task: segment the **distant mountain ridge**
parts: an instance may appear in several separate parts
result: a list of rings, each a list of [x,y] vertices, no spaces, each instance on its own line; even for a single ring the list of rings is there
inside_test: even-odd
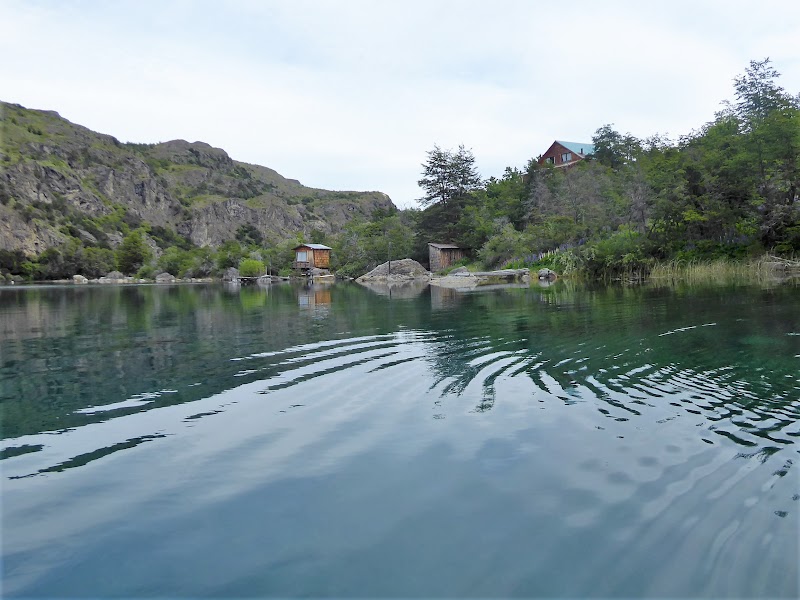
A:
[[[357,217],[369,219],[376,210],[394,210],[390,197],[380,192],[340,192],[309,188],[266,167],[235,161],[223,150],[201,142],[172,141],[156,144],[122,143],[110,135],[98,133],[64,119],[56,112],[30,109],[3,102],[2,108],[2,147],[0,151],[0,250],[21,251],[32,257],[73,237],[85,244],[117,247],[125,230],[145,224],[176,233],[198,246],[216,247],[234,238],[241,227],[252,227],[273,244],[302,232],[308,236],[314,229],[329,235],[340,232],[347,221]]]

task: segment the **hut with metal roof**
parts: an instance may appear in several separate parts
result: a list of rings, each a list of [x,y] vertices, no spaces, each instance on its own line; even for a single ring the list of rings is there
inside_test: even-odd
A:
[[[594,153],[595,148],[593,144],[584,142],[569,142],[561,140],[556,140],[551,145],[546,152],[542,154],[538,161],[541,164],[550,164],[559,167],[565,167],[574,165]]]
[[[466,256],[466,250],[454,244],[440,243],[428,243],[429,253],[429,270],[434,273],[442,270],[452,265],[462,259]]]
[[[321,244],[309,243],[299,245],[293,249],[295,253],[295,260],[292,265],[295,269],[303,271],[308,271],[312,269],[328,269],[330,265],[330,255],[332,248]]]

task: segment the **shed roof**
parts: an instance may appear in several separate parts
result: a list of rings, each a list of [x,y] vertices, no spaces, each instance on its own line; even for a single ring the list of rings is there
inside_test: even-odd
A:
[[[560,140],[554,140],[559,144],[565,147],[571,151],[585,156],[594,153],[594,145],[590,143],[584,142],[571,142]]]
[[[310,248],[316,250],[332,250],[332,248],[322,244],[306,243],[307,244],[302,244],[295,247],[294,250],[305,247]]]
[[[451,244],[435,243],[428,243],[429,246],[432,246],[439,249],[460,249],[460,247],[456,245]]]

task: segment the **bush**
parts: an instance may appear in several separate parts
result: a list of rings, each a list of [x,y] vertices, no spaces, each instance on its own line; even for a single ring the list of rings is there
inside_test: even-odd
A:
[[[646,277],[652,266],[652,259],[646,255],[641,234],[621,227],[612,236],[586,245],[578,255],[582,262],[583,270],[591,277],[608,279],[614,277],[642,278]]]
[[[485,266],[490,269],[496,267],[502,263],[519,257],[526,252],[525,236],[520,232],[516,231],[512,225],[508,224],[497,234],[489,238],[479,252],[479,257]]]
[[[241,261],[238,268],[241,276],[244,277],[259,277],[265,273],[265,266],[263,262],[255,259],[248,258]]]
[[[193,263],[193,257],[191,252],[173,246],[166,249],[157,262],[157,270],[160,272],[167,272],[177,277],[182,277]]]

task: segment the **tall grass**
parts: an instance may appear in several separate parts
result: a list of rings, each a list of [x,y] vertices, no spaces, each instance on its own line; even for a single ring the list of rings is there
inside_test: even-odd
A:
[[[740,260],[724,259],[718,259],[707,261],[684,261],[676,260],[655,263],[650,273],[650,280],[675,280],[695,282],[715,282],[724,283],[734,281],[751,281],[762,282],[782,276],[789,270],[794,269],[800,266],[800,262],[766,255],[763,256]]]

